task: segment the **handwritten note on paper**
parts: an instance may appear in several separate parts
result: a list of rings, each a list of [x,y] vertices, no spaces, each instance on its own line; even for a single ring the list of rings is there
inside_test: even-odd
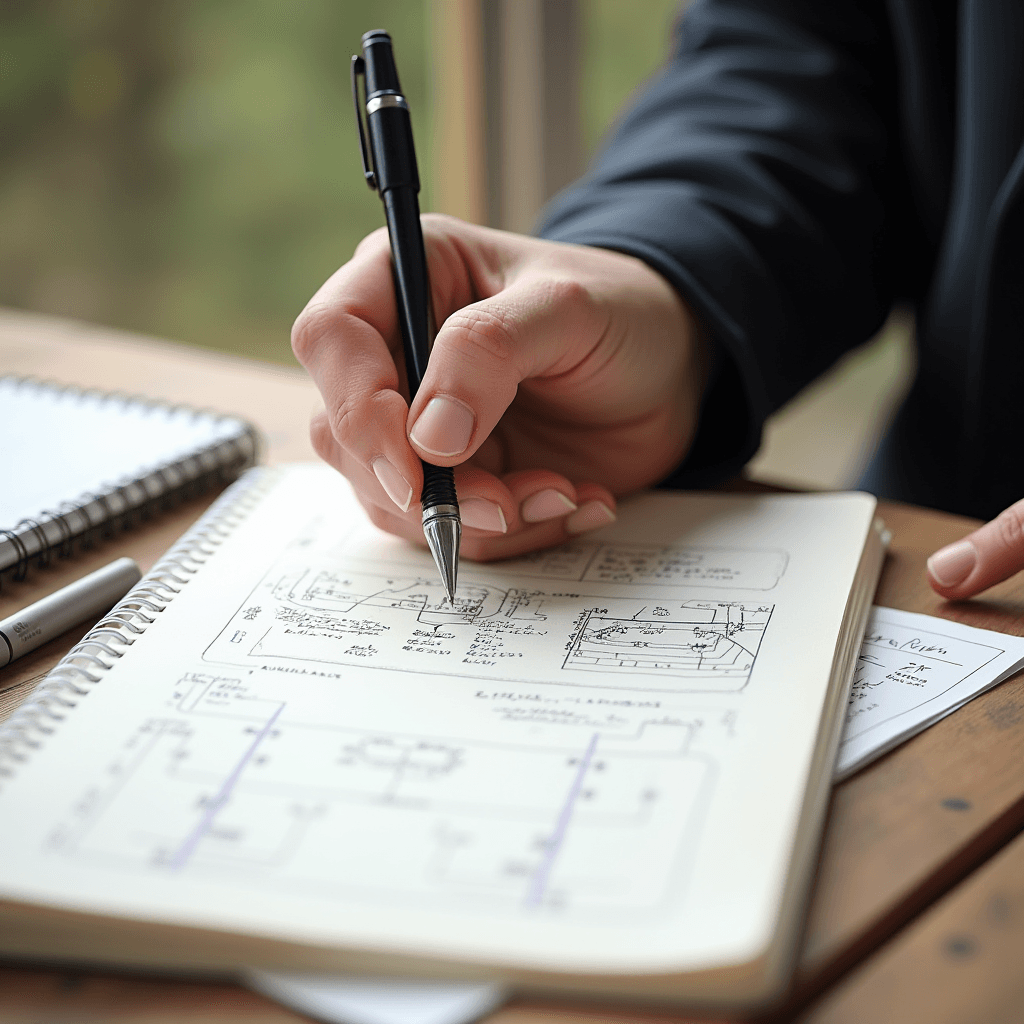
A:
[[[1024,666],[1024,638],[974,628],[930,616],[877,607],[872,612],[861,649],[835,773],[837,781],[931,725]]]

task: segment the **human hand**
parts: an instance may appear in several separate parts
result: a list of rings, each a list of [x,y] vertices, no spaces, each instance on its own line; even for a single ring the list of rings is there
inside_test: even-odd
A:
[[[963,539],[941,549],[928,559],[929,582],[936,592],[950,600],[966,599],[1006,579],[1024,569],[1024,499],[1011,506],[994,519]]]
[[[423,543],[418,497],[422,486],[421,460],[454,467],[463,523],[462,553],[473,559],[501,558],[552,545],[615,520],[615,497],[655,483],[676,466],[691,444],[705,375],[704,350],[696,324],[678,294],[660,274],[633,257],[601,249],[556,243],[475,226],[445,216],[427,215],[423,225],[438,331],[422,386],[409,409],[386,230],[364,238],[353,257],[320,288],[297,319],[292,334],[293,349],[320,389],[326,409],[313,420],[311,431],[316,452],[348,478],[373,522],[387,531]]]

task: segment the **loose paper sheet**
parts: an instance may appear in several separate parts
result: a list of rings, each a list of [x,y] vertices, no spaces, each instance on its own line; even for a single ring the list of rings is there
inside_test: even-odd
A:
[[[244,979],[251,988],[289,1008],[331,1024],[468,1024],[497,1009],[507,998],[507,991],[499,985],[479,984],[458,985],[396,979],[370,980],[357,977],[341,977],[252,970]]]
[[[969,627],[949,620],[875,606],[863,641],[834,779],[841,780],[1019,670],[1024,662],[1024,638]]]

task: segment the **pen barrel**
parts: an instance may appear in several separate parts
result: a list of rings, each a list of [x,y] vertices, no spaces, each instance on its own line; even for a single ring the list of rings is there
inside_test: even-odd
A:
[[[395,188],[383,194],[386,219],[391,243],[393,278],[408,381],[410,402],[414,399],[425,374],[435,331],[431,302],[431,295],[417,195],[413,188]]]
[[[120,558],[0,622],[0,667],[33,650],[81,622],[97,618],[116,604],[139,580],[141,575],[137,564],[131,558]]]
[[[367,128],[377,188],[383,198],[389,190],[396,188],[409,188],[418,193],[420,186],[410,116],[403,97],[396,94],[369,96],[367,103]]]
[[[384,92],[402,93],[393,51],[393,44],[389,33],[381,29],[374,29],[363,34],[361,41],[366,68],[366,88],[369,95]]]

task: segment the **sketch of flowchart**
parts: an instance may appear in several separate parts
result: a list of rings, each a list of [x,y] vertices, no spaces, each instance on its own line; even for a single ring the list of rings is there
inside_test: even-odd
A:
[[[739,588],[747,590],[768,590],[774,588],[784,573],[788,562],[788,555],[784,550],[610,543],[600,544],[579,540],[561,547],[529,554],[506,561],[505,566],[518,574],[558,580],[644,586]]]
[[[450,905],[452,900],[515,909],[612,913],[648,912],[658,907],[677,878],[679,859],[694,844],[716,776],[713,758],[693,749],[704,723],[700,718],[654,717],[612,734],[573,728],[550,731],[533,743],[522,728],[520,742],[379,732],[291,718],[288,705],[236,679],[191,673],[178,683],[168,715],[140,722],[99,783],[80,796],[70,817],[52,835],[52,851],[114,870],[215,875],[225,884],[386,903],[411,900],[421,905]]]
[[[563,662],[563,669],[619,675],[640,673],[665,678],[694,681],[696,690],[729,691],[742,689],[749,680],[760,644],[772,613],[772,606],[737,603],[694,601],[672,609],[656,606],[628,618],[610,615],[607,609],[587,609],[580,618],[575,635]]]
[[[747,685],[774,605],[764,603],[683,598],[659,587],[636,588],[644,597],[590,595],[523,586],[522,577],[504,577],[508,584],[464,580],[454,601],[448,601],[438,578],[311,563],[299,559],[273,567],[207,647],[204,659],[224,665],[264,663],[271,659],[297,661],[472,678],[675,693],[740,691]]]
[[[355,612],[382,609],[413,612],[418,622],[434,626],[473,622],[490,617],[543,619],[537,594],[468,582],[461,584],[453,601],[449,601],[439,579],[423,577],[383,577],[379,574],[325,569],[318,570],[303,566],[284,574],[272,587],[273,596],[296,607],[314,609],[319,612],[349,615]]]

